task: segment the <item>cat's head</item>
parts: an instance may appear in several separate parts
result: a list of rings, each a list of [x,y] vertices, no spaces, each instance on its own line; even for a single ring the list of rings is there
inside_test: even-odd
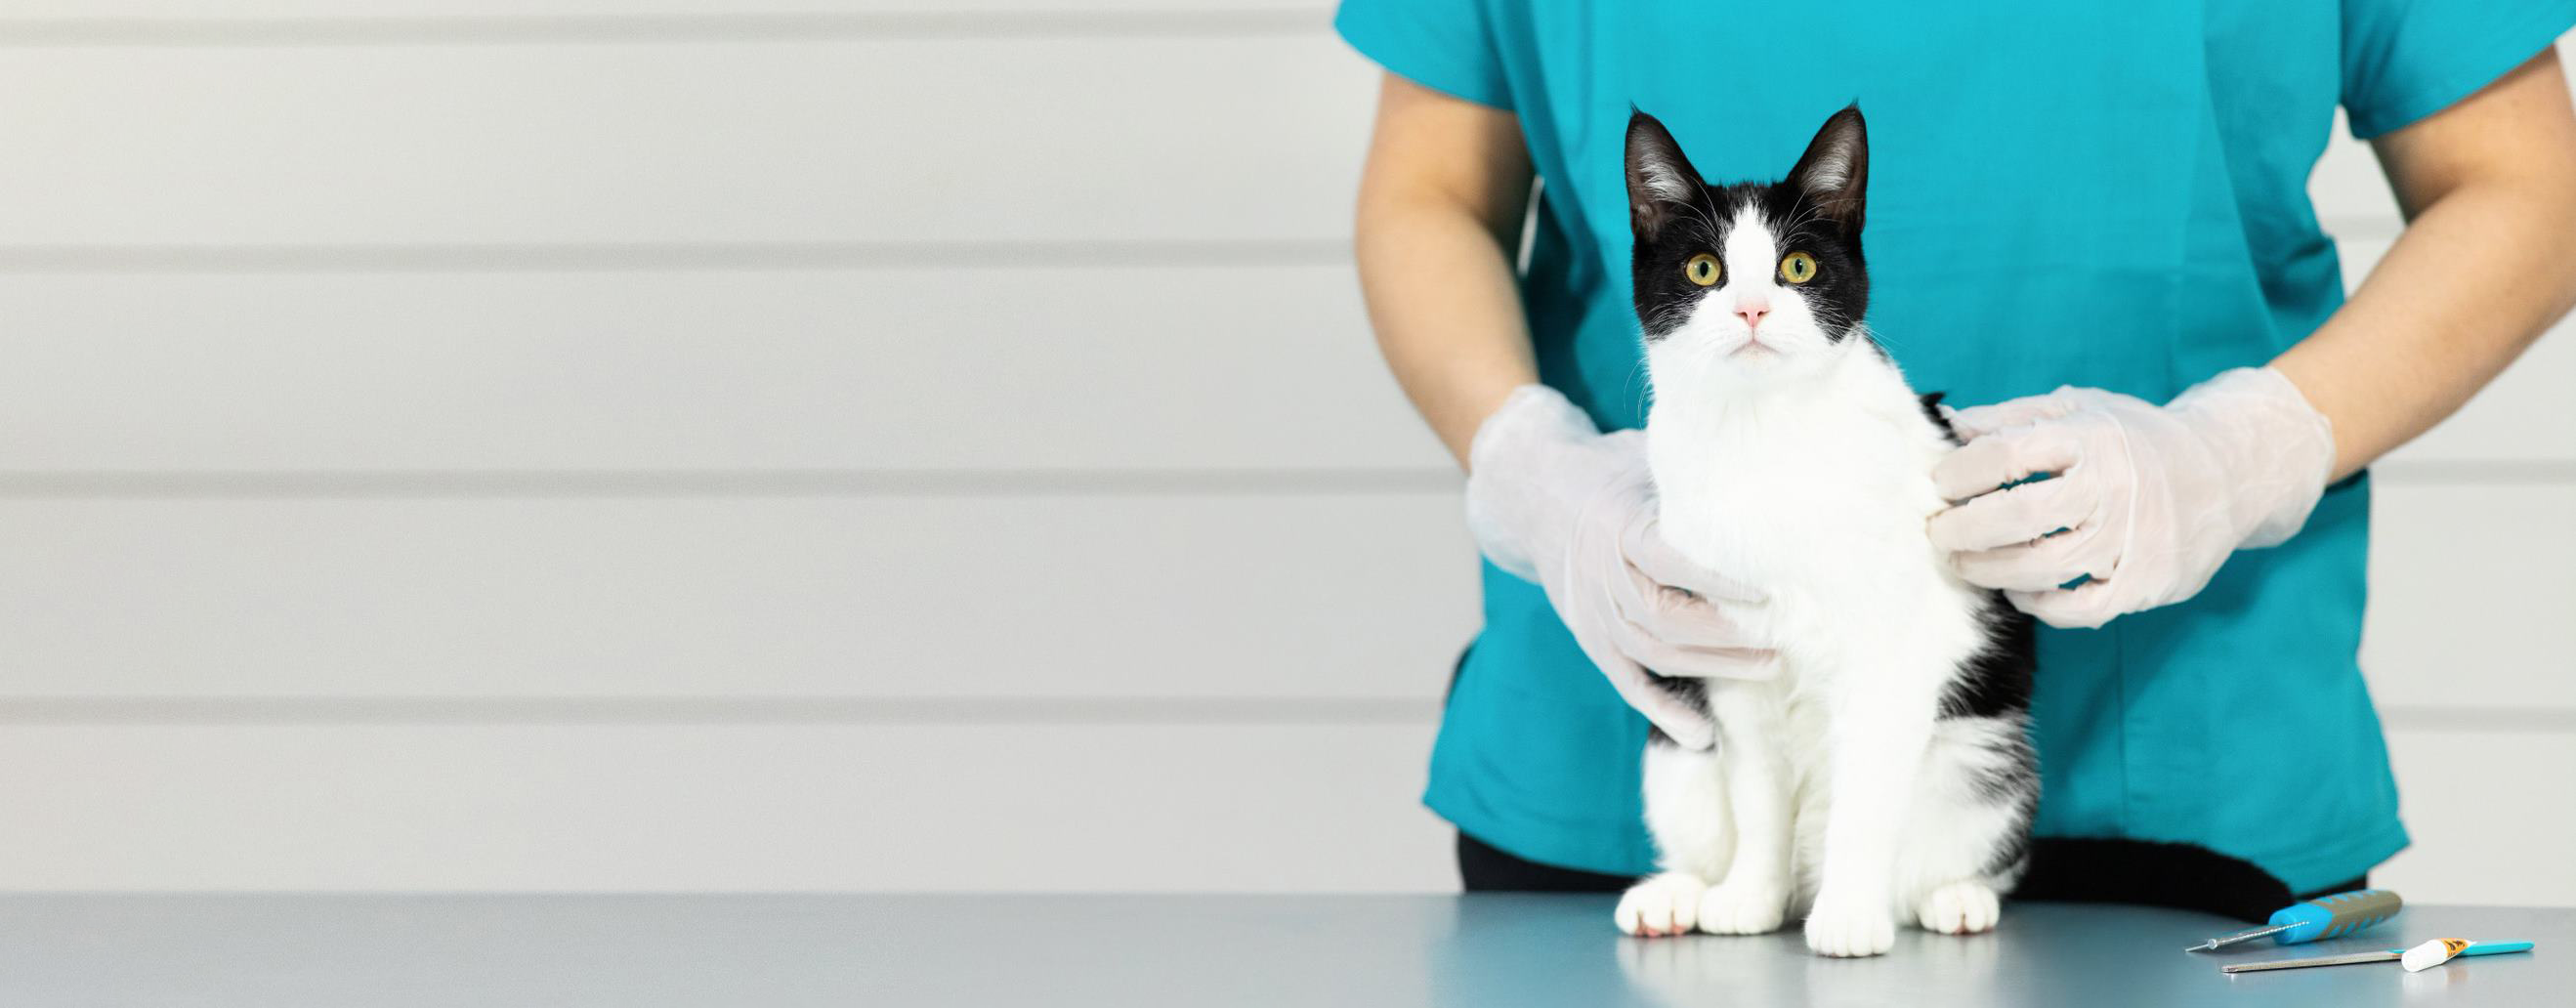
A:
[[[1709,379],[1778,382],[1817,372],[1842,354],[1864,349],[1868,281],[1860,248],[1868,157],[1864,119],[1855,105],[1830,116],[1782,182],[1708,185],[1660,122],[1640,111],[1632,114],[1626,138],[1626,175],[1634,238],[1632,264],[1635,305],[1653,369],[1660,374],[1682,367]]]

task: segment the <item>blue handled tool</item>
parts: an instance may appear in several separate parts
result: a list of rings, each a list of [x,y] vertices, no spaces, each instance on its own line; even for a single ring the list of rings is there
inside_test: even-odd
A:
[[[2330,895],[2298,903],[2274,912],[2267,925],[2213,938],[2203,944],[2187,947],[2186,951],[2208,951],[2270,935],[2282,946],[2357,933],[2395,916],[2402,907],[2402,900],[2394,891],[2369,889]]]

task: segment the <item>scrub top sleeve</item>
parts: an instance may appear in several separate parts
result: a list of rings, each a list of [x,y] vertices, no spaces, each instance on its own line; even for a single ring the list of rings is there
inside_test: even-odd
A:
[[[2493,0],[2481,4],[2448,0],[2343,0],[2342,95],[2354,137],[2368,139],[2416,122],[2471,95],[2535,55],[2576,24],[2576,0]]]
[[[1387,70],[1429,88],[1476,103],[1507,110],[1512,108],[1507,78],[1487,24],[1484,0],[1343,0],[1335,17],[1335,28],[1348,44]]]

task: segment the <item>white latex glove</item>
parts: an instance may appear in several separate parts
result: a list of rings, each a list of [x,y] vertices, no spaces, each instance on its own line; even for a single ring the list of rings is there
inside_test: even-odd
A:
[[[1706,714],[1649,681],[1647,668],[1664,676],[1766,678],[1777,673],[1776,659],[1760,626],[1761,594],[1683,558],[1661,539],[1642,430],[1602,435],[1588,417],[1552,388],[1521,386],[1480,427],[1471,446],[1466,498],[1469,526],[1486,555],[1504,569],[1539,584],[1581,648],[1628,703],[1679,743],[1703,750],[1714,743],[1714,728]]]
[[[2250,368],[2227,371],[2182,393],[2163,408],[2130,396],[2084,387],[1957,411],[1951,423],[1968,442],[1935,466],[1934,479],[1942,496],[1959,504],[1930,518],[1930,538],[1971,584],[2004,590],[2015,606],[2056,627],[2097,627],[2120,615],[2182,601],[2201,591],[2235,549],[2279,545],[2300,529],[2321,495],[2336,456],[2330,423],[2278,371]],[[2000,485],[2044,473],[2055,477],[1996,490]]]

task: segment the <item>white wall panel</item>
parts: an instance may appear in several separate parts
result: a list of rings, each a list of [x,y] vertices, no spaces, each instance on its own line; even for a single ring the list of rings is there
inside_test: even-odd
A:
[[[1284,37],[599,45],[18,49],[0,65],[0,136],[0,232],[13,245],[356,243],[888,242],[1335,239],[1345,234],[1375,79],[1361,58],[1321,31]]]
[[[2399,890],[2409,901],[2518,906],[2576,906],[2576,861],[2566,854],[2576,847],[2576,785],[2570,785],[2569,771],[2576,766],[2576,734],[2470,730],[2391,732],[2389,742],[2400,785],[2402,808],[2414,844],[2371,876],[2373,885]]]
[[[2370,598],[2362,662],[2375,699],[2384,706],[2576,709],[2576,589],[2576,535],[2569,535],[2570,516],[2576,516],[2576,485],[2376,486]]]
[[[819,695],[925,697],[1435,697],[1476,622],[1475,565],[1453,492],[1411,494],[963,496],[768,499],[0,500],[0,696],[296,696]]]
[[[984,268],[646,274],[0,275],[0,470],[811,469],[1404,468],[1433,472],[1451,465],[1379,362],[1347,264],[1237,268],[1092,269],[1004,258]]]
[[[12,827],[0,832],[0,889],[459,890],[845,890],[1374,891],[1455,888],[1445,827],[1417,803],[1431,731],[1427,724],[1365,727],[474,727],[13,727],[0,734],[0,797]]]

